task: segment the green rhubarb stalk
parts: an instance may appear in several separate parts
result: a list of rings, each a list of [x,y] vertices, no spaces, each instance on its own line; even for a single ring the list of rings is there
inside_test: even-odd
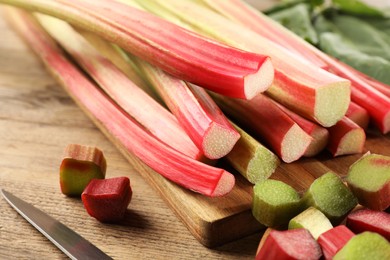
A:
[[[122,110],[93,83],[73,64],[68,60],[56,44],[31,15],[16,9],[8,9],[7,13],[10,21],[14,27],[43,61],[48,69],[64,88],[95,123],[118,147],[126,155],[133,154],[159,174],[184,188],[209,196],[222,196],[231,191],[235,182],[234,176],[225,170],[213,167],[191,159],[150,135],[144,128]]]
[[[89,74],[113,100],[157,138],[194,159],[202,160],[204,156],[202,152],[197,148],[181,127],[174,116],[139,88],[122,73],[117,67],[104,57],[67,23],[55,18],[43,15],[38,15],[39,21],[52,37],[58,41],[70,54]]]
[[[249,51],[260,53],[265,53],[270,56],[275,67],[275,79],[272,86],[266,92],[267,94],[290,109],[305,117],[315,121],[326,127],[333,125],[342,118],[347,110],[350,99],[350,82],[315,66],[264,37],[208,9],[189,1],[177,0],[166,1],[160,0],[143,0],[138,2],[145,6],[149,11],[154,12],[155,4],[158,3],[160,8],[164,8],[192,26],[195,31],[224,43]],[[152,2],[154,6],[148,7],[149,2]],[[164,17],[168,19],[171,17]]]
[[[180,78],[225,95],[239,98],[250,99],[260,92],[265,91],[272,83],[274,72],[272,64],[268,56],[248,52],[217,43],[209,39],[183,29],[158,17],[133,7],[115,1],[105,0],[96,1],[92,0],[54,0],[50,1],[34,0],[0,0],[0,3],[8,4],[57,17],[83,29],[93,32],[171,74]]]
[[[241,137],[235,145],[230,153],[225,156],[225,159],[242,175],[250,182],[254,184],[268,179],[280,164],[280,160],[276,155],[246,132],[237,125],[233,124],[236,129]]]

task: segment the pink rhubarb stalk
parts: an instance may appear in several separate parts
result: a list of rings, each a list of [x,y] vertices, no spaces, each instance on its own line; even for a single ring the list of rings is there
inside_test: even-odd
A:
[[[171,74],[180,78],[224,95],[240,98],[249,99],[268,88],[272,82],[273,76],[273,67],[269,58],[264,55],[251,53],[219,44],[148,13],[133,7],[115,1],[105,0],[54,0],[50,1],[34,0],[0,0],[0,3],[8,4],[57,17],[83,29],[91,31]]]
[[[106,134],[124,151],[132,153],[147,165],[166,178],[183,187],[208,196],[221,196],[231,191],[235,182],[234,176],[225,170],[213,167],[194,160],[177,151],[153,137],[140,126],[137,122],[127,115],[94,84],[71,63],[65,57],[55,43],[31,15],[17,10],[10,10],[8,13],[10,22],[43,61],[50,71],[58,81],[101,129]]]
[[[179,79],[172,77],[161,70],[143,61],[136,59],[135,63],[158,93],[168,107],[178,120],[183,128],[197,146],[204,154],[207,157],[211,159],[218,159],[228,154],[233,148],[240,136],[219,108],[204,89],[188,83]]]
[[[335,125],[329,128],[328,127],[329,135],[329,139],[328,143],[327,148],[331,153],[334,157],[342,155],[353,154],[359,153],[363,152],[364,146],[366,139],[366,135],[364,129],[362,128],[350,119],[346,117],[344,117]]]
[[[167,1],[161,0],[143,0],[138,2],[148,8],[148,2],[152,3],[151,10],[161,14],[156,7],[165,8],[193,27],[195,31],[216,39],[229,45],[253,52],[264,53],[270,56],[275,67],[275,79],[272,85],[266,92],[271,97],[292,110],[305,117],[315,121],[322,125],[327,127],[333,125],[344,116],[350,101],[350,82],[324,70],[312,65],[304,59],[292,53],[286,49],[249,29],[230,20],[209,9],[190,1],[174,0]]]
[[[266,96],[261,94],[249,101],[228,98],[215,94],[213,97],[224,112],[232,117],[251,133],[255,134],[262,141],[285,162],[292,162],[299,159],[304,154],[312,139],[306,132],[299,127],[297,123],[292,120],[285,112],[283,112],[273,100]]]
[[[204,156],[202,152],[198,149],[181,127],[175,117],[137,86],[122,72],[110,61],[104,57],[67,23],[58,19],[43,15],[39,15],[38,19],[42,25],[54,39],[56,39],[60,44],[89,74],[112,99],[125,111],[135,119],[157,138],[179,151],[196,160],[202,160]]]
[[[366,109],[365,109],[354,102],[351,102],[348,108],[347,112],[345,116],[350,119],[362,128],[365,129],[367,129],[370,121],[370,116]]]
[[[350,213],[347,217],[346,224],[350,229],[356,233],[361,233],[367,231],[375,232],[378,233],[384,237],[390,242],[390,214],[383,211],[380,211],[368,209],[360,209]]]
[[[325,260],[331,260],[337,253],[340,249],[344,247],[344,246],[355,234],[344,225],[339,225],[321,234],[317,240],[321,247]]]
[[[309,120],[308,120],[279,104],[279,107],[289,116],[308,134],[312,137],[312,141],[309,146],[306,150],[304,154],[305,157],[313,157],[319,153],[327,146],[329,137],[329,133],[327,129]]]

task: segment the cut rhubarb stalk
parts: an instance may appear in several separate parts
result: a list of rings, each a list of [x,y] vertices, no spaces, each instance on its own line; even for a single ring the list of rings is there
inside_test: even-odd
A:
[[[390,243],[384,238],[377,233],[369,232],[366,232],[356,235],[350,239],[346,245],[334,256],[333,260],[352,259],[390,259]]]
[[[66,50],[89,74],[113,100],[157,138],[188,156],[197,160],[202,160],[204,156],[202,152],[198,149],[181,127],[175,117],[126,77],[115,65],[98,53],[96,49],[92,46],[66,22],[48,16],[40,15],[38,17],[40,22],[53,38],[55,38]]]
[[[329,134],[327,129],[311,121],[306,119],[283,106],[279,104],[279,107],[295,121],[304,131],[312,137],[312,141],[306,150],[304,154],[305,157],[312,157],[316,155],[322,151],[326,146],[328,142]]]
[[[128,177],[116,177],[118,178],[113,178],[101,180],[95,179],[90,182],[83,192],[81,196],[84,206],[89,215],[95,218],[100,222],[113,223],[124,219],[126,211],[132,197],[132,190],[130,185],[130,181]]]
[[[260,241],[256,252],[256,257],[260,251],[263,247],[271,231],[275,229],[269,228],[267,228],[263,234]]]
[[[256,183],[253,189],[252,215],[262,224],[269,227],[280,227],[288,224],[290,219],[298,214],[301,208],[300,197],[296,190],[295,190],[290,186],[280,181],[270,179]]]
[[[347,117],[344,117],[332,127],[328,128],[329,134],[329,139],[328,143],[327,148],[334,157],[344,155],[362,153],[366,139],[366,135],[364,129]]]
[[[275,102],[265,95],[260,94],[253,99],[249,101],[227,98],[213,93],[213,98],[225,113],[233,118],[243,127],[251,131],[285,162],[289,163],[298,160],[305,152],[313,139],[304,131],[285,113],[281,110]]]
[[[280,231],[275,230],[271,230],[264,243],[264,244],[257,254],[255,260],[271,259],[306,259],[310,260],[321,259],[322,253],[320,246],[307,229],[300,228],[300,229]]]
[[[351,213],[347,216],[346,224],[353,232],[357,233],[361,233],[367,231],[375,232],[381,235],[390,241],[390,214],[385,212],[372,210],[368,209],[361,209],[355,211]]]
[[[367,129],[369,124],[370,118],[369,114],[366,109],[353,102],[351,102],[345,116],[354,122],[362,128],[365,129]]]
[[[390,97],[386,96],[387,90],[383,91],[386,86],[382,84],[376,84],[366,78],[364,80],[360,75],[363,73],[356,73],[356,70],[342,63],[331,58],[327,55],[279,24],[260,12],[253,9],[249,10],[241,1],[235,0],[215,0],[202,0],[208,2],[208,4],[228,17],[245,26],[255,31],[260,35],[273,41],[287,48],[292,48],[306,56],[308,51],[316,55],[325,62],[331,71],[340,76],[348,80],[352,83],[352,91],[351,96],[353,101],[365,108],[368,111],[374,122],[383,133],[388,133],[390,130]],[[315,67],[319,68],[323,66],[315,61],[310,60]],[[276,72],[279,65],[275,64]],[[273,62],[276,60],[271,55]],[[278,74],[274,76],[278,79]],[[383,85],[380,87],[377,85]]]
[[[236,125],[233,125],[239,133],[241,137],[240,138],[233,148],[233,150],[225,157],[228,162],[242,175],[250,182],[254,184],[261,181],[268,179],[280,164],[279,158],[272,152],[247,133]]]
[[[360,204],[374,210],[384,210],[390,206],[390,157],[376,154],[366,154],[349,167],[347,178],[347,182],[349,187],[357,198]]]
[[[211,159],[218,159],[224,156],[230,152],[240,137],[239,133],[237,132],[216,104],[209,96],[205,90],[199,87],[187,83],[171,76],[159,69],[148,64],[142,60],[136,59],[135,62],[145,77],[154,88],[171,111],[176,117],[183,128],[197,146],[204,154],[207,157]]]
[[[309,207],[309,208],[302,212],[298,215],[291,219],[288,226],[288,229],[304,228],[308,230],[316,240],[323,233],[333,228],[332,224],[326,216],[319,210],[313,207]]]
[[[175,76],[224,95],[240,98],[250,99],[260,92],[265,91],[272,83],[274,72],[270,59],[264,55],[251,53],[219,44],[211,40],[183,29],[176,25],[136,8],[115,1],[105,0],[96,1],[92,0],[55,0],[51,1],[31,0],[1,0],[0,3],[10,4],[27,9],[31,11],[36,11],[60,18],[83,29],[91,31],[111,42],[115,43],[126,50]]]
[[[71,63],[65,57],[55,43],[32,16],[27,13],[11,8],[8,13],[10,21],[36,53],[44,62],[57,80],[91,118],[101,130],[119,146],[122,151],[133,154],[158,173],[180,186],[208,196],[222,196],[231,191],[235,182],[234,176],[225,170],[213,167],[191,159],[150,135],[137,122],[127,115],[94,84]]]
[[[315,121],[326,127],[334,125],[339,120],[343,117],[347,110],[350,99],[350,82],[315,66],[298,56],[291,54],[291,52],[245,27],[235,23],[228,19],[202,6],[189,1],[175,0],[168,1],[160,0],[153,0],[153,6],[150,8],[156,8],[155,3],[159,4],[160,8],[164,8],[170,11],[192,26],[196,32],[203,34],[235,47],[254,52],[261,53],[265,53],[270,56],[275,67],[275,79],[272,86],[268,89],[266,93],[279,102],[292,110],[305,117]],[[138,1],[147,7],[148,0]]]
[[[303,204],[307,207],[311,206],[316,208],[326,215],[326,216],[332,223],[337,224],[342,221],[345,216],[357,205],[357,200],[347,186],[345,186],[339,176],[332,172],[328,172],[315,180],[310,186],[303,196]]]
[[[321,247],[325,260],[329,260],[333,259],[334,256],[355,234],[344,225],[340,225],[338,226],[333,228],[325,232],[319,236],[318,240],[317,240]]]
[[[313,53],[298,42],[294,41],[295,35],[291,32],[289,30],[287,34],[283,29],[277,30],[269,26],[263,26],[272,19],[245,3],[245,1],[239,0],[200,0],[219,13],[236,22],[239,23],[274,42],[275,42],[307,60],[311,63],[316,65],[317,67],[326,69],[328,65]],[[275,23],[275,27],[280,27],[284,29],[282,25]]]
[[[102,151],[97,148],[75,144],[71,144],[66,147],[64,157],[60,166],[60,185],[62,193],[68,196],[80,196],[85,188],[92,179],[104,179],[106,172],[106,161]]]

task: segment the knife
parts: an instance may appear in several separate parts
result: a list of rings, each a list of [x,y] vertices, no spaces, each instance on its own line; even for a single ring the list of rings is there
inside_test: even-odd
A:
[[[22,216],[37,229],[70,258],[73,259],[112,259],[112,258],[107,255],[88,241],[72,230],[63,224],[32,205],[18,198],[14,195],[2,189],[1,192],[6,201]]]

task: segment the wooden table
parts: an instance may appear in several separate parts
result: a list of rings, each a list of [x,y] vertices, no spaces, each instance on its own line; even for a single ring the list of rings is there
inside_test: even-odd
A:
[[[193,259],[253,259],[261,234],[254,235],[214,249],[209,249],[200,244],[191,234],[156,192],[137,172],[120,153],[97,128],[47,72],[38,59],[9,27],[0,14],[0,187],[15,194],[48,213],[79,233],[115,259]],[[75,143],[96,146],[103,150],[108,162],[107,177],[124,176],[130,177],[133,190],[133,198],[125,221],[118,225],[101,224],[87,214],[80,199],[67,198],[60,192],[59,181],[59,167],[65,147],[71,143]],[[66,259],[67,257],[21,217],[1,197],[0,202],[0,259]]]

